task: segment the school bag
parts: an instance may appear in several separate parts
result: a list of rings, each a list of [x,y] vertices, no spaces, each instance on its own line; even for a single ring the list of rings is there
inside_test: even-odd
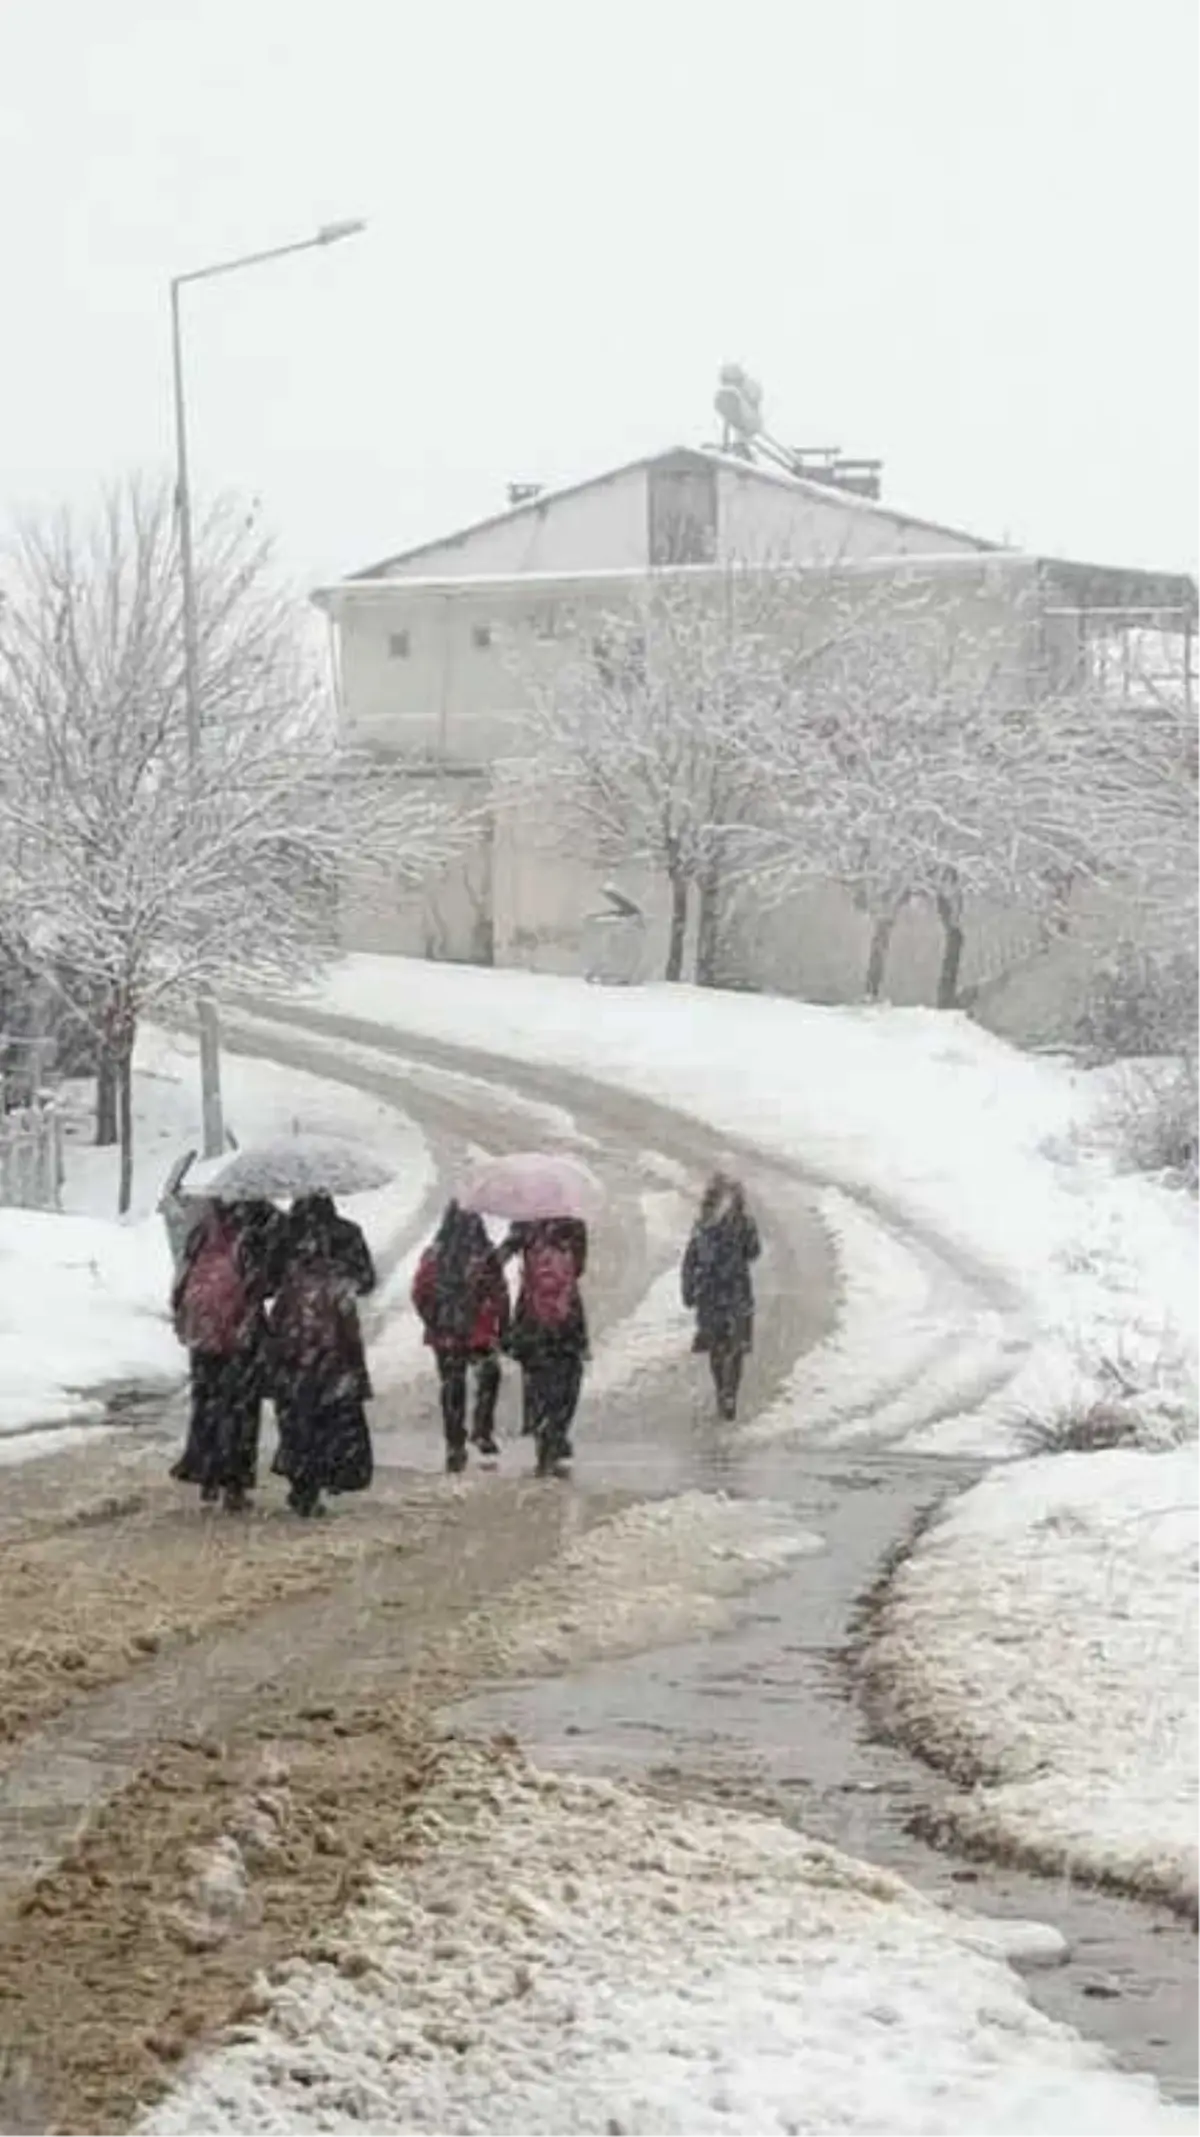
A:
[[[567,1246],[551,1241],[539,1241],[527,1251],[524,1278],[524,1303],[526,1319],[536,1327],[550,1331],[563,1330],[571,1320],[577,1307],[577,1285],[575,1257]]]
[[[235,1353],[243,1343],[250,1317],[250,1303],[242,1273],[236,1234],[222,1229],[201,1242],[184,1280],[176,1329],[186,1348],[225,1358]]]

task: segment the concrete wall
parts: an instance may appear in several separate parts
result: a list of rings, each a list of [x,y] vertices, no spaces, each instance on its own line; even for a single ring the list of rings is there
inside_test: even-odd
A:
[[[532,682],[550,680],[560,666],[579,657],[613,611],[641,597],[642,580],[585,579],[562,582],[473,582],[441,587],[403,581],[342,589],[338,631],[343,733],[349,742],[387,753],[444,760],[458,765],[491,763],[519,749],[521,720]],[[1024,610],[1030,591],[1032,570],[980,557],[935,564],[916,558],[904,566],[905,600],[947,619],[962,642],[976,643],[984,666],[993,660],[1000,637],[1017,665],[1032,655],[1036,639]],[[805,601],[809,616],[877,598],[879,577],[869,570],[818,574]],[[392,648],[401,635],[407,651]]]
[[[560,664],[578,657],[615,605],[638,596],[642,582],[585,578],[564,584],[480,581],[441,588],[403,582],[342,589],[341,670],[347,739],[388,754],[477,768],[475,776],[451,788],[473,807],[490,795],[493,819],[461,862],[420,893],[349,884],[343,904],[344,937],[350,947],[476,959],[489,935],[497,962],[565,972],[585,970],[589,952],[588,914],[598,909],[605,869],[564,846],[557,826],[494,782],[489,767],[520,754],[522,717],[533,678],[551,682]],[[1128,927],[1130,916],[1112,899],[1079,905],[1067,938],[1046,948],[1028,918],[983,906],[968,910],[962,985],[979,989],[979,1015],[1011,1036],[1048,1043],[1069,1036],[1096,956]],[[1045,662],[1069,675],[1078,659],[1078,622],[1043,618],[1040,570],[1033,559],[979,555],[943,560],[915,557],[903,570],[906,598],[929,604],[986,670],[1000,657],[1020,672]],[[764,910],[747,901],[730,919],[725,947],[729,972],[740,981],[818,1001],[841,1002],[861,999],[869,944],[869,922],[836,886],[816,886],[784,907]],[[896,1003],[933,1003],[942,943],[935,915],[921,905],[903,913],[890,946],[885,993]],[[667,886],[625,869],[616,878],[647,912],[643,977],[662,976],[668,932]],[[875,597],[879,577],[849,565],[818,579],[813,602]],[[409,632],[407,658],[389,655],[389,634]],[[645,533],[645,494],[637,505]]]

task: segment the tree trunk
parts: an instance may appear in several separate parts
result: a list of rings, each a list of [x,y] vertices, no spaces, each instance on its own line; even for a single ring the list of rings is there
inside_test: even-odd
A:
[[[669,983],[682,980],[688,913],[688,901],[689,885],[686,877],[675,874],[670,877],[671,891],[671,918],[665,978]]]
[[[128,1213],[132,1197],[134,1140],[132,1083],[133,1027],[130,1019],[117,1056],[116,1069],[120,1154],[118,1212],[122,1216]]]
[[[871,934],[865,984],[865,992],[868,1002],[878,1002],[882,990],[891,940],[897,916],[894,911],[875,919]]]
[[[937,894],[936,908],[943,930],[943,949],[937,988],[937,1006],[941,1009],[956,1008],[959,1003],[959,981],[965,939],[962,917],[961,895],[955,892]]]
[[[95,1141],[96,1147],[110,1147],[118,1142],[117,1063],[113,1041],[106,1024],[100,1042],[96,1073]]]
[[[719,985],[721,902],[721,881],[718,873],[714,871],[703,878],[700,885],[696,956],[696,981],[699,986],[714,987]]]

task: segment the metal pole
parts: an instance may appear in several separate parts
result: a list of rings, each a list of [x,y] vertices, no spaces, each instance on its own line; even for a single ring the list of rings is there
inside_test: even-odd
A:
[[[186,728],[189,772],[194,790],[200,787],[202,737],[198,671],[198,638],[187,448],[179,294],[179,279],[170,283],[177,467],[176,492],[181,571]],[[199,1036],[203,1139],[205,1158],[220,1156],[224,1149],[224,1127],[221,1095],[219,1029],[216,1006],[210,986],[202,983],[197,992],[196,1007]]]

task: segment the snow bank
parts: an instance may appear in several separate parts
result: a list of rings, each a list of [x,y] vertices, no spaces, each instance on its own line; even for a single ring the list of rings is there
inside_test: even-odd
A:
[[[951,1806],[955,1825],[966,1835],[1050,1867],[1123,1884],[1195,1908],[1197,1877],[1197,1452],[1194,1445],[1163,1453],[1124,1450],[1050,1456],[1008,1467],[959,1499],[897,1572],[870,1672],[886,1717],[955,1769],[987,1776]]]
[[[328,977],[315,998],[323,1009],[541,1065],[556,1064],[693,1112],[723,1134],[787,1156],[960,1263],[962,1274],[983,1287],[994,1316],[980,1331],[981,1347],[939,1391],[935,1409],[946,1418],[977,1403],[994,1365],[997,1388],[981,1420],[991,1451],[1012,1453],[1019,1421],[1109,1392],[1103,1362],[1113,1358],[1160,1402],[1171,1424],[1195,1405],[1197,1244],[1194,1206],[1185,1195],[1119,1172],[1094,1132],[1110,1096],[1107,1081],[1060,1061],[1027,1056],[959,1015],[926,1010],[836,1009],[680,987],[598,989],[570,979],[356,955]],[[852,1407],[862,1390],[858,1383],[837,1390],[837,1403]],[[951,1423],[944,1441],[961,1443]]]
[[[506,1591],[503,1614],[489,1607],[473,1614],[447,1635],[447,1645],[456,1655],[468,1648],[477,1664],[505,1678],[568,1669],[600,1656],[627,1653],[721,1629],[731,1618],[731,1598],[786,1568],[795,1557],[822,1549],[822,1538],[800,1526],[789,1510],[771,1502],[740,1500],[694,1490],[663,1500],[635,1505],[579,1534],[547,1565]]]
[[[102,1416],[103,1400],[95,1391],[129,1382],[167,1387],[179,1379],[181,1354],[164,1311],[172,1272],[164,1229],[156,1218],[126,1227],[97,1218],[5,1209],[0,1210],[0,1434],[14,1433],[31,1424]]]
[[[1097,2050],[1031,2008],[1019,1980],[960,1923],[901,1884],[769,1821],[698,1806],[674,1808],[604,1782],[539,1775],[516,1757],[456,1746],[415,1819],[414,1853],[401,1872],[380,1876],[325,1963],[291,1962],[272,1986],[268,2015],[198,2063],[139,2125],[144,2133],[291,2131],[873,2133],[1145,2133],[1191,2130],[1193,2113],[1163,2105],[1150,2081],[1113,2071]]]
[[[28,1427],[99,1422],[104,1417],[104,1391],[130,1383],[146,1389],[174,1387],[183,1374],[183,1356],[166,1317],[172,1267],[165,1231],[155,1207],[166,1176],[180,1154],[201,1143],[195,1043],[148,1028],[141,1033],[135,1062],[135,1197],[128,1220],[116,1220],[117,1153],[90,1145],[85,1089],[68,1088],[75,1134],[67,1139],[63,1213],[0,1209],[0,1436],[17,1435],[4,1455],[25,1458],[66,1442]],[[401,1112],[368,1096],[268,1062],[228,1054],[222,1062],[227,1116],[243,1145],[290,1130],[358,1136],[394,1165],[395,1179],[379,1192],[347,1199],[343,1205],[363,1226],[377,1255],[390,1255],[411,1226],[433,1182],[432,1163],[422,1135]]]

